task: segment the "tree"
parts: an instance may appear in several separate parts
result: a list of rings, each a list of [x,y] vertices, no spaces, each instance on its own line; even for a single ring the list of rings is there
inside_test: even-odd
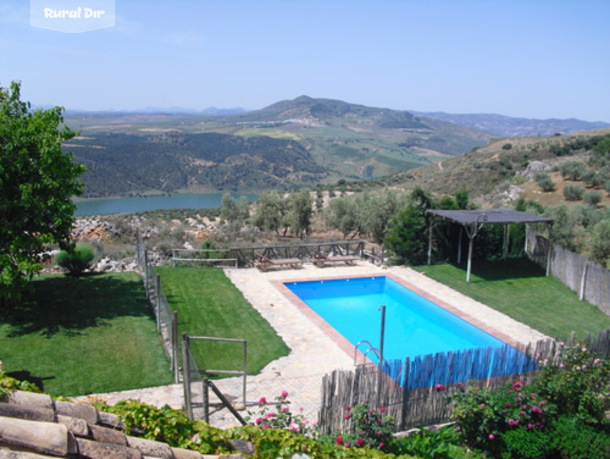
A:
[[[61,106],[45,110],[31,110],[31,103],[20,101],[20,83],[12,82],[9,88],[0,87],[0,222],[0,301],[4,302],[18,298],[25,285],[42,267],[42,253],[46,245],[57,243],[63,249],[71,248],[70,237],[75,206],[71,199],[73,195],[79,195],[82,191],[82,185],[79,180],[80,175],[85,172],[84,166],[75,163],[72,154],[62,150],[61,143],[75,136],[75,132],[66,127],[60,129],[63,119]]]
[[[230,223],[237,223],[241,226],[249,216],[249,205],[245,196],[242,196],[238,202],[232,197],[230,193],[223,193],[220,214],[221,218]]]
[[[387,235],[385,240],[388,247],[396,256],[398,262],[413,265],[423,264],[426,258],[427,236],[427,226],[424,211],[411,203],[394,218],[388,230]]]
[[[539,172],[534,176],[535,180],[542,190],[546,192],[550,192],[555,189],[555,185],[548,173],[544,172]]]
[[[299,191],[291,194],[288,200],[288,211],[285,216],[284,223],[291,228],[290,229],[293,234],[301,238],[310,232],[311,220],[313,210],[312,207],[312,200],[308,191]]]
[[[256,212],[254,217],[253,224],[262,230],[268,230],[273,231],[279,234],[279,230],[282,225],[282,221],[286,211],[286,205],[283,197],[276,191],[269,190],[262,193],[259,197],[256,203]]]
[[[610,267],[610,219],[604,219],[596,224],[593,228],[592,232],[591,251],[591,258],[602,266],[606,267]]]

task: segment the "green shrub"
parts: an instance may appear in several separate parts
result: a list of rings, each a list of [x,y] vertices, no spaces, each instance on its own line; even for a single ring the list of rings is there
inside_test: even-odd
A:
[[[401,457],[407,453],[416,457],[427,458],[470,458],[479,457],[471,449],[461,445],[462,441],[459,434],[453,425],[449,425],[435,431],[419,427],[416,433],[407,437],[393,439],[390,448],[390,452]]]
[[[557,407],[558,414],[574,414],[583,422],[598,424],[604,420],[606,410],[605,401],[610,400],[610,362],[596,357],[588,348],[583,345],[568,346],[561,343],[562,351],[556,363],[542,362],[542,367],[536,378],[536,382],[549,401]]]
[[[549,431],[529,431],[525,425],[514,430],[508,431],[502,435],[506,450],[510,454],[506,457],[514,458],[533,459],[543,459],[552,457],[556,457],[556,452],[553,445]]]
[[[586,168],[584,164],[580,162],[576,161],[570,161],[565,163],[561,166],[561,170],[562,176],[570,180],[576,181],[581,180],[586,172]]]
[[[552,443],[558,454],[554,457],[577,459],[604,458],[610,457],[610,432],[607,426],[599,428],[584,424],[574,417],[563,416],[558,419],[553,426],[554,434]]]
[[[547,173],[543,172],[539,172],[534,177],[537,183],[543,191],[548,192],[552,191],[555,189],[555,185],[551,178]]]
[[[504,150],[508,150],[512,149],[512,145],[511,143],[507,143],[502,146],[503,151]]]
[[[73,251],[62,251],[56,256],[55,261],[57,265],[67,270],[72,275],[78,276],[85,270],[89,268],[91,263],[95,256],[95,252],[92,246],[84,244],[77,244]]]
[[[576,201],[582,199],[585,190],[581,186],[573,185],[569,185],[564,188],[563,193],[566,200],[571,201]]]
[[[595,206],[600,203],[602,199],[602,194],[598,191],[592,191],[584,194],[583,199],[585,203],[590,205]]]

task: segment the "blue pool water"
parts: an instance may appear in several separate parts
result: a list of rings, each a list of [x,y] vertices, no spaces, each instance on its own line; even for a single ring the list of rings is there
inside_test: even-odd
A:
[[[390,360],[436,353],[486,347],[500,348],[507,344],[413,292],[389,278],[380,277],[284,283],[286,287],[294,293],[343,336],[354,345],[363,340],[368,340],[376,349],[380,346],[381,305],[386,305],[385,339],[384,344],[384,360]],[[367,355],[373,362],[377,360],[372,352]],[[366,346],[359,349],[366,352]]]

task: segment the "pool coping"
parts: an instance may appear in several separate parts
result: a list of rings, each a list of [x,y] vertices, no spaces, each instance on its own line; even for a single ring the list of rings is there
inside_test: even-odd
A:
[[[317,313],[286,286],[287,283],[302,282],[311,282],[329,280],[351,279],[381,277],[385,277],[392,280],[454,315],[505,343],[515,348],[519,347],[521,343],[473,316],[455,307],[443,300],[418,287],[404,279],[391,273],[381,273],[377,274],[365,274],[330,276],[317,276],[309,278],[289,278],[278,280],[270,280],[271,284],[291,302],[297,309],[314,323],[346,353],[357,362],[359,357],[361,361],[375,364],[348,340],[329,324]]]

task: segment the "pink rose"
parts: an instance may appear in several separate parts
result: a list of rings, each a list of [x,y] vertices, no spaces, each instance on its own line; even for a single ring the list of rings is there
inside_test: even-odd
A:
[[[357,444],[360,448],[361,447],[364,445],[364,440],[360,438],[357,440]]]
[[[343,438],[341,436],[337,436],[339,437],[336,437],[335,441],[337,445],[339,445],[343,443]]]
[[[287,391],[283,390],[285,391],[282,391],[281,396],[283,398],[289,397],[287,396],[289,395]]]
[[[259,405],[265,405],[267,402],[265,397],[261,397],[259,400]]]

